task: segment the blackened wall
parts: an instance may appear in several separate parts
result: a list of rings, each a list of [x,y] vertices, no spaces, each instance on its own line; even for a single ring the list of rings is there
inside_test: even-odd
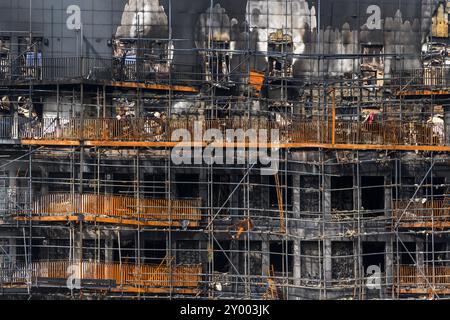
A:
[[[320,65],[307,56],[318,53],[327,55],[356,54],[360,53],[362,44],[377,44],[382,46],[385,54],[413,54],[417,56],[399,59],[389,58],[385,61],[385,71],[402,68],[408,69],[420,66],[419,57],[422,44],[430,33],[431,17],[439,0],[320,0],[320,8],[317,0],[214,0],[214,12],[226,15],[227,26],[222,26],[221,31],[228,30],[232,47],[237,50],[267,51],[267,35],[279,28],[292,35],[294,39],[294,68],[296,76],[306,75],[320,71],[330,75],[340,75],[354,72],[358,69],[359,59],[334,59]],[[33,0],[31,12],[33,34],[47,40],[42,50],[46,57],[79,55],[81,48],[80,42],[81,31],[73,30],[75,9],[79,7],[83,29],[83,54],[91,56],[110,56],[112,51],[107,42],[116,34],[123,19],[124,10],[135,12],[143,12],[161,6],[172,25],[172,36],[176,50],[175,63],[180,69],[184,66],[198,67],[198,53],[189,50],[202,48],[204,43],[195,40],[203,38],[199,33],[209,28],[207,19],[205,28],[201,29],[201,15],[208,17],[211,0]],[[0,0],[0,31],[2,35],[14,38],[26,36],[29,29],[29,0]],[[250,68],[263,71],[266,67],[266,57],[256,54],[250,61]],[[140,19],[147,24],[160,23],[153,15]],[[143,37],[169,37],[165,32],[154,34],[150,31]],[[238,53],[233,56],[235,66],[241,58]],[[218,27],[213,18],[212,29]],[[159,28],[164,31],[169,32],[169,28]]]

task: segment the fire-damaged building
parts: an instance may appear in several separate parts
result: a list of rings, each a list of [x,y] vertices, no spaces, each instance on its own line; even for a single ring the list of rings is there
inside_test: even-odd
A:
[[[78,0],[2,0],[0,10],[0,299],[62,299],[163,298],[304,300],[309,299],[437,299],[450,297],[450,112],[449,1],[433,0]]]

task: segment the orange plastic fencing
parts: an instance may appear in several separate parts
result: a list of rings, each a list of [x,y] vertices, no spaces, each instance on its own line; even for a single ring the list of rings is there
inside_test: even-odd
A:
[[[73,214],[79,214],[110,217],[149,220],[180,220],[198,221],[201,220],[201,199],[170,200],[166,199],[139,199],[131,197],[110,195],[57,193],[44,195],[37,198],[34,203],[32,214],[39,216],[61,216]]]

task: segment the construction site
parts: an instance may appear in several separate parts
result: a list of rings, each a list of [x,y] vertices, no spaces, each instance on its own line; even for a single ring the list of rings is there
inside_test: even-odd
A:
[[[450,299],[450,1],[423,0],[1,0],[0,9],[0,299],[196,299],[301,300]],[[254,151],[266,151],[271,161],[263,163],[250,159]],[[260,139],[228,137],[232,131],[258,133]],[[178,162],[180,141],[186,144],[188,161]],[[223,161],[224,151],[232,151],[232,161]],[[267,169],[276,162],[276,170]]]

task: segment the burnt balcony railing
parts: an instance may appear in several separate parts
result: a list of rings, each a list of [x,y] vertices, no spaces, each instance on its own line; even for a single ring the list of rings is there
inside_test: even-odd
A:
[[[185,293],[196,293],[201,281],[201,266],[197,265],[174,265],[170,266],[163,263],[159,265],[121,263],[117,262],[106,263],[81,261],[56,260],[58,261],[40,261],[29,264],[18,264],[8,269],[4,269],[0,270],[0,281],[3,286],[13,286],[30,284],[33,286],[39,286],[41,282],[58,284],[62,287],[66,287],[66,281],[71,275],[75,274],[77,279],[82,279],[81,284],[83,288],[83,280],[89,280],[89,282],[108,283],[108,290],[120,292],[168,292],[171,288],[175,291],[180,290]]]
[[[18,128],[17,127],[16,125],[14,128],[14,121],[13,117],[9,117],[1,116],[0,119],[0,139],[10,139],[15,136],[17,139],[18,134],[13,130]]]
[[[183,119],[161,120],[142,118],[128,118],[118,119],[114,118],[102,119],[98,118],[94,119],[86,119],[82,120],[78,118],[52,119],[46,118],[44,119],[29,121],[20,128],[20,139],[49,140],[77,140],[82,139],[87,140],[110,141],[152,141],[159,142],[170,141],[172,133],[178,129],[186,129],[194,139],[196,127],[202,135],[207,129],[216,129],[221,131],[225,135],[227,129],[241,129],[245,131],[249,129],[265,129],[269,130],[281,128],[276,122],[260,118],[247,120],[239,118],[233,119],[224,119],[206,120],[195,123],[192,119]],[[268,136],[270,139],[270,131]]]
[[[201,141],[195,141],[197,136],[194,131],[197,125],[202,135],[207,129],[219,129],[225,140],[228,129],[246,131],[250,129],[267,129],[267,135],[270,139],[273,130],[277,130],[280,141],[284,143],[361,145],[394,146],[445,146],[444,125],[424,122],[389,121],[373,123],[367,123],[337,120],[333,123],[329,121],[319,121],[293,120],[286,123],[282,123],[261,118],[247,119],[242,118],[205,120],[196,123],[191,119],[172,119],[168,120],[140,118],[105,119],[99,118],[92,119],[66,118],[52,119],[46,118],[44,119],[28,121],[20,126],[19,134],[21,139],[32,140],[82,140],[160,142],[172,142],[172,135],[176,129],[186,129],[190,134],[192,142],[205,142],[203,136]]]
[[[391,79],[392,84],[399,87],[403,90],[408,89],[416,89],[427,88],[431,89],[436,88],[436,89],[443,88],[450,86],[450,67],[446,66],[431,66],[418,69],[395,71],[391,73]]]
[[[437,200],[428,200],[425,202],[421,202],[405,200],[393,200],[393,212],[394,222],[400,226],[411,227],[432,227],[433,225],[437,228],[443,226],[450,227],[450,199],[441,199]]]
[[[154,61],[147,59],[136,58],[132,60],[128,59],[109,57],[41,57],[35,60],[26,59],[21,57],[6,59],[0,59],[0,81],[54,81],[84,79],[89,80],[147,82],[147,81],[160,82],[168,81],[169,77],[169,73],[173,73],[171,68],[167,61]],[[187,71],[187,66],[183,66],[183,70],[184,84],[193,84],[199,76],[194,72],[194,67]],[[172,80],[175,81],[180,78],[178,74],[172,74]],[[185,79],[191,79],[191,82]]]
[[[96,56],[49,57],[39,54],[37,59],[28,59],[25,55],[0,59],[0,81],[25,81],[29,80],[42,81],[48,81],[82,79],[94,80],[117,81],[148,82],[146,81],[165,82],[170,78],[174,81],[179,81],[189,85],[201,84],[204,77],[198,65],[170,65],[168,59],[149,59],[129,57],[124,58],[107,56],[102,57]],[[418,69],[395,70],[386,75],[385,87],[392,85],[398,89],[411,88],[435,88],[448,87],[450,79],[450,66],[426,66]],[[249,83],[254,86],[254,73],[251,73]]]
[[[433,146],[444,145],[444,126],[442,125],[423,122],[413,122],[387,121],[374,123],[336,120],[335,123],[328,121],[314,121],[303,121],[293,122],[288,131],[287,136],[289,136],[291,142],[304,143],[313,143],[357,145],[408,145]]]
[[[394,266],[394,283],[396,286],[399,293],[422,293],[441,292],[450,293],[450,266],[439,266],[425,265],[421,266],[405,265],[400,265],[398,266]]]
[[[168,199],[140,199],[133,197],[110,195],[86,194],[54,193],[36,197],[34,201],[31,216],[29,212],[18,213],[18,219],[24,220],[65,221],[72,218],[78,220],[81,214],[85,221],[104,223],[132,224],[137,225],[137,224],[157,226],[182,226],[182,221],[186,221],[186,227],[193,227],[198,226],[201,219],[201,199],[174,199],[169,201]]]

